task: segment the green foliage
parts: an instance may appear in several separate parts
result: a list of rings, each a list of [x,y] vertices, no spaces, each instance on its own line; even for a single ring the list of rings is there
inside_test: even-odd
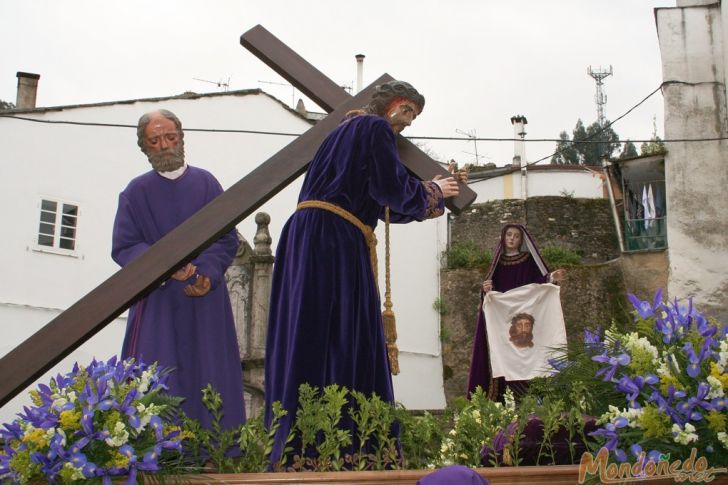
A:
[[[607,120],[604,128],[595,122],[585,128],[580,118],[573,129],[571,140],[565,130],[560,133],[560,139],[557,143],[556,151],[551,160],[551,164],[564,164],[600,166],[602,157],[611,157],[614,151],[620,147],[619,137],[609,125]]]
[[[439,461],[440,448],[445,436],[445,423],[448,419],[448,414],[437,416],[425,411],[423,415],[416,416],[406,410],[403,406],[399,405],[396,409],[397,420],[400,425],[400,440],[403,458],[403,469],[426,469]]]
[[[556,368],[562,367],[560,371],[552,376],[535,378],[530,381],[528,394],[543,400],[556,400],[561,399],[565,410],[575,409],[581,413],[596,416],[607,411],[609,403],[613,403],[624,399],[622,394],[615,390],[612,384],[604,381],[595,375],[602,365],[590,359],[592,355],[581,341],[573,341],[565,348],[559,349],[558,356],[553,359]]]
[[[0,100],[0,111],[15,109],[15,105],[13,103]]]
[[[476,268],[486,270],[492,259],[492,253],[488,250],[478,249],[473,241],[454,242],[446,252],[447,264],[448,269],[465,268]]]
[[[641,155],[661,155],[667,153],[667,150],[665,146],[663,141],[657,135],[649,142],[645,142],[640,146]]]
[[[560,268],[580,265],[582,263],[581,258],[578,254],[568,249],[554,246],[547,246],[541,249],[541,254],[550,268]]]
[[[447,315],[449,312],[449,307],[445,301],[441,298],[437,297],[433,303],[433,309],[438,312],[439,315],[442,316]]]
[[[621,159],[637,157],[638,153],[635,145],[631,141],[627,140],[623,147],[619,157]]]

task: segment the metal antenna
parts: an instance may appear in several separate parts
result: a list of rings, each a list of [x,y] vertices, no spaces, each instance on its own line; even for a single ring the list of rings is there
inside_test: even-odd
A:
[[[473,141],[474,143],[474,149],[475,153],[473,154],[475,157],[475,165],[478,165],[479,163],[480,156],[478,155],[477,144],[477,140],[476,131],[472,129],[472,132],[465,132],[459,129],[454,130],[460,134],[467,137]],[[467,153],[469,152],[464,152]]]
[[[595,79],[596,83],[596,88],[595,101],[597,105],[597,120],[600,127],[603,127],[605,123],[604,106],[607,102],[607,97],[603,90],[603,80],[607,77],[613,74],[612,66],[610,65],[608,70],[600,67],[596,70],[589,66],[587,70],[588,75]]]
[[[287,83],[275,82],[266,81],[258,80],[259,83],[284,86],[290,87],[292,90],[291,99],[292,99],[291,103],[291,107],[295,109],[295,87],[292,85]]]
[[[226,83],[221,80],[217,82],[198,78],[193,78],[193,80],[215,84],[219,87],[222,87],[224,92],[227,92],[229,88],[229,84],[230,78],[229,76]]]

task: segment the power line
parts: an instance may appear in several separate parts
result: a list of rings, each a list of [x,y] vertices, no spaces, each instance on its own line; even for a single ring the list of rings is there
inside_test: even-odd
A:
[[[426,136],[405,136],[405,138],[413,140],[463,141],[515,142],[513,141],[536,142],[598,143],[603,143],[603,141],[585,139],[581,140],[565,140],[558,138],[532,138],[528,139],[488,137],[448,137]],[[136,129],[137,125],[110,123],[67,121],[69,120],[44,120],[8,114],[0,114],[0,118],[7,118],[38,123],[104,127],[131,128]],[[193,132],[230,133],[253,134],[297,137],[302,133],[283,132],[256,130],[228,129],[202,128],[191,128],[185,127],[183,131]],[[701,138],[667,139],[661,141],[665,142],[693,142],[726,140],[728,137],[715,137],[711,138]],[[620,140],[612,143],[624,143],[631,142],[635,143],[656,141],[653,139],[637,139],[633,140]],[[589,137],[596,136],[599,132]]]
[[[558,138],[525,139],[469,136],[465,137],[415,136],[406,136],[407,139],[414,140],[463,141],[512,142],[516,141],[533,142],[554,142],[592,144],[604,143],[604,140],[592,140],[633,111],[666,85],[674,82],[666,81],[659,86],[640,101],[620,116],[606,125],[598,131],[582,140],[565,140]],[[137,125],[111,123],[83,122],[64,120],[44,120],[9,114],[0,113],[0,118],[8,118],[38,123],[104,127],[127,128],[137,129]],[[302,133],[283,132],[256,130],[226,129],[206,128],[183,128],[187,132],[233,133],[297,137]],[[728,137],[707,137],[705,138],[693,138],[665,139],[660,141],[665,142],[700,142],[728,140]],[[642,140],[623,140],[611,142],[622,144],[629,142],[638,143],[647,143],[655,141],[654,139]],[[532,165],[547,159],[563,151],[557,149],[555,152],[528,164]]]

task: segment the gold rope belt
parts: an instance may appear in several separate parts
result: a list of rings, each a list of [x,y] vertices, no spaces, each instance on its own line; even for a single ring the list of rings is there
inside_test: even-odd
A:
[[[399,374],[398,351],[396,343],[397,335],[395,317],[392,309],[389,267],[389,208],[387,207],[385,212],[386,236],[386,287],[383,317],[383,324],[389,364],[391,373],[395,375]],[[377,242],[373,228],[365,224],[350,212],[334,204],[325,201],[313,200],[300,202],[297,206],[297,210],[308,208],[317,208],[326,210],[340,216],[360,229],[368,246],[375,284],[378,291],[378,265],[376,248]]]
[[[369,250],[370,260],[374,276],[375,283],[378,288],[378,273],[377,269],[378,265],[376,248],[377,244],[377,240],[373,228],[365,224],[354,215],[346,210],[336,205],[329,202],[317,200],[309,200],[301,202],[297,205],[297,210],[308,208],[317,208],[326,210],[340,216],[358,228],[363,234]]]

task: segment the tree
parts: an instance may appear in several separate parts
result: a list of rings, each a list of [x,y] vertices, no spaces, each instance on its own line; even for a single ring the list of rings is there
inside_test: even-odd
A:
[[[619,157],[621,159],[637,157],[638,153],[635,145],[628,139],[625,144]]]
[[[584,154],[584,165],[600,166],[603,158],[612,158],[613,153],[620,147],[619,138],[618,134],[609,126],[609,122],[605,120],[605,127],[601,127],[596,121],[587,128],[587,140],[601,143],[585,143],[583,154]]]
[[[556,153],[552,156],[551,163],[558,164],[580,164],[596,166],[600,165],[603,156],[611,157],[613,153],[619,146],[619,137],[607,123],[606,128],[602,128],[597,122],[592,123],[589,127],[585,128],[583,122],[579,118],[572,133],[571,141],[565,131],[561,132],[560,139],[557,143]]]
[[[566,131],[562,131],[560,134],[560,140],[557,144],[556,153],[552,156],[551,161],[552,164],[578,164],[579,162],[578,154],[574,146],[574,143],[570,141],[569,137]]]
[[[16,108],[15,107],[15,105],[13,103],[7,102],[4,101],[0,99],[0,111],[8,110]]]
[[[656,122],[656,118],[657,117],[653,116],[653,134],[650,142],[644,142],[641,146],[641,155],[650,155],[665,154],[667,151],[663,141],[661,139],[657,134]]]

